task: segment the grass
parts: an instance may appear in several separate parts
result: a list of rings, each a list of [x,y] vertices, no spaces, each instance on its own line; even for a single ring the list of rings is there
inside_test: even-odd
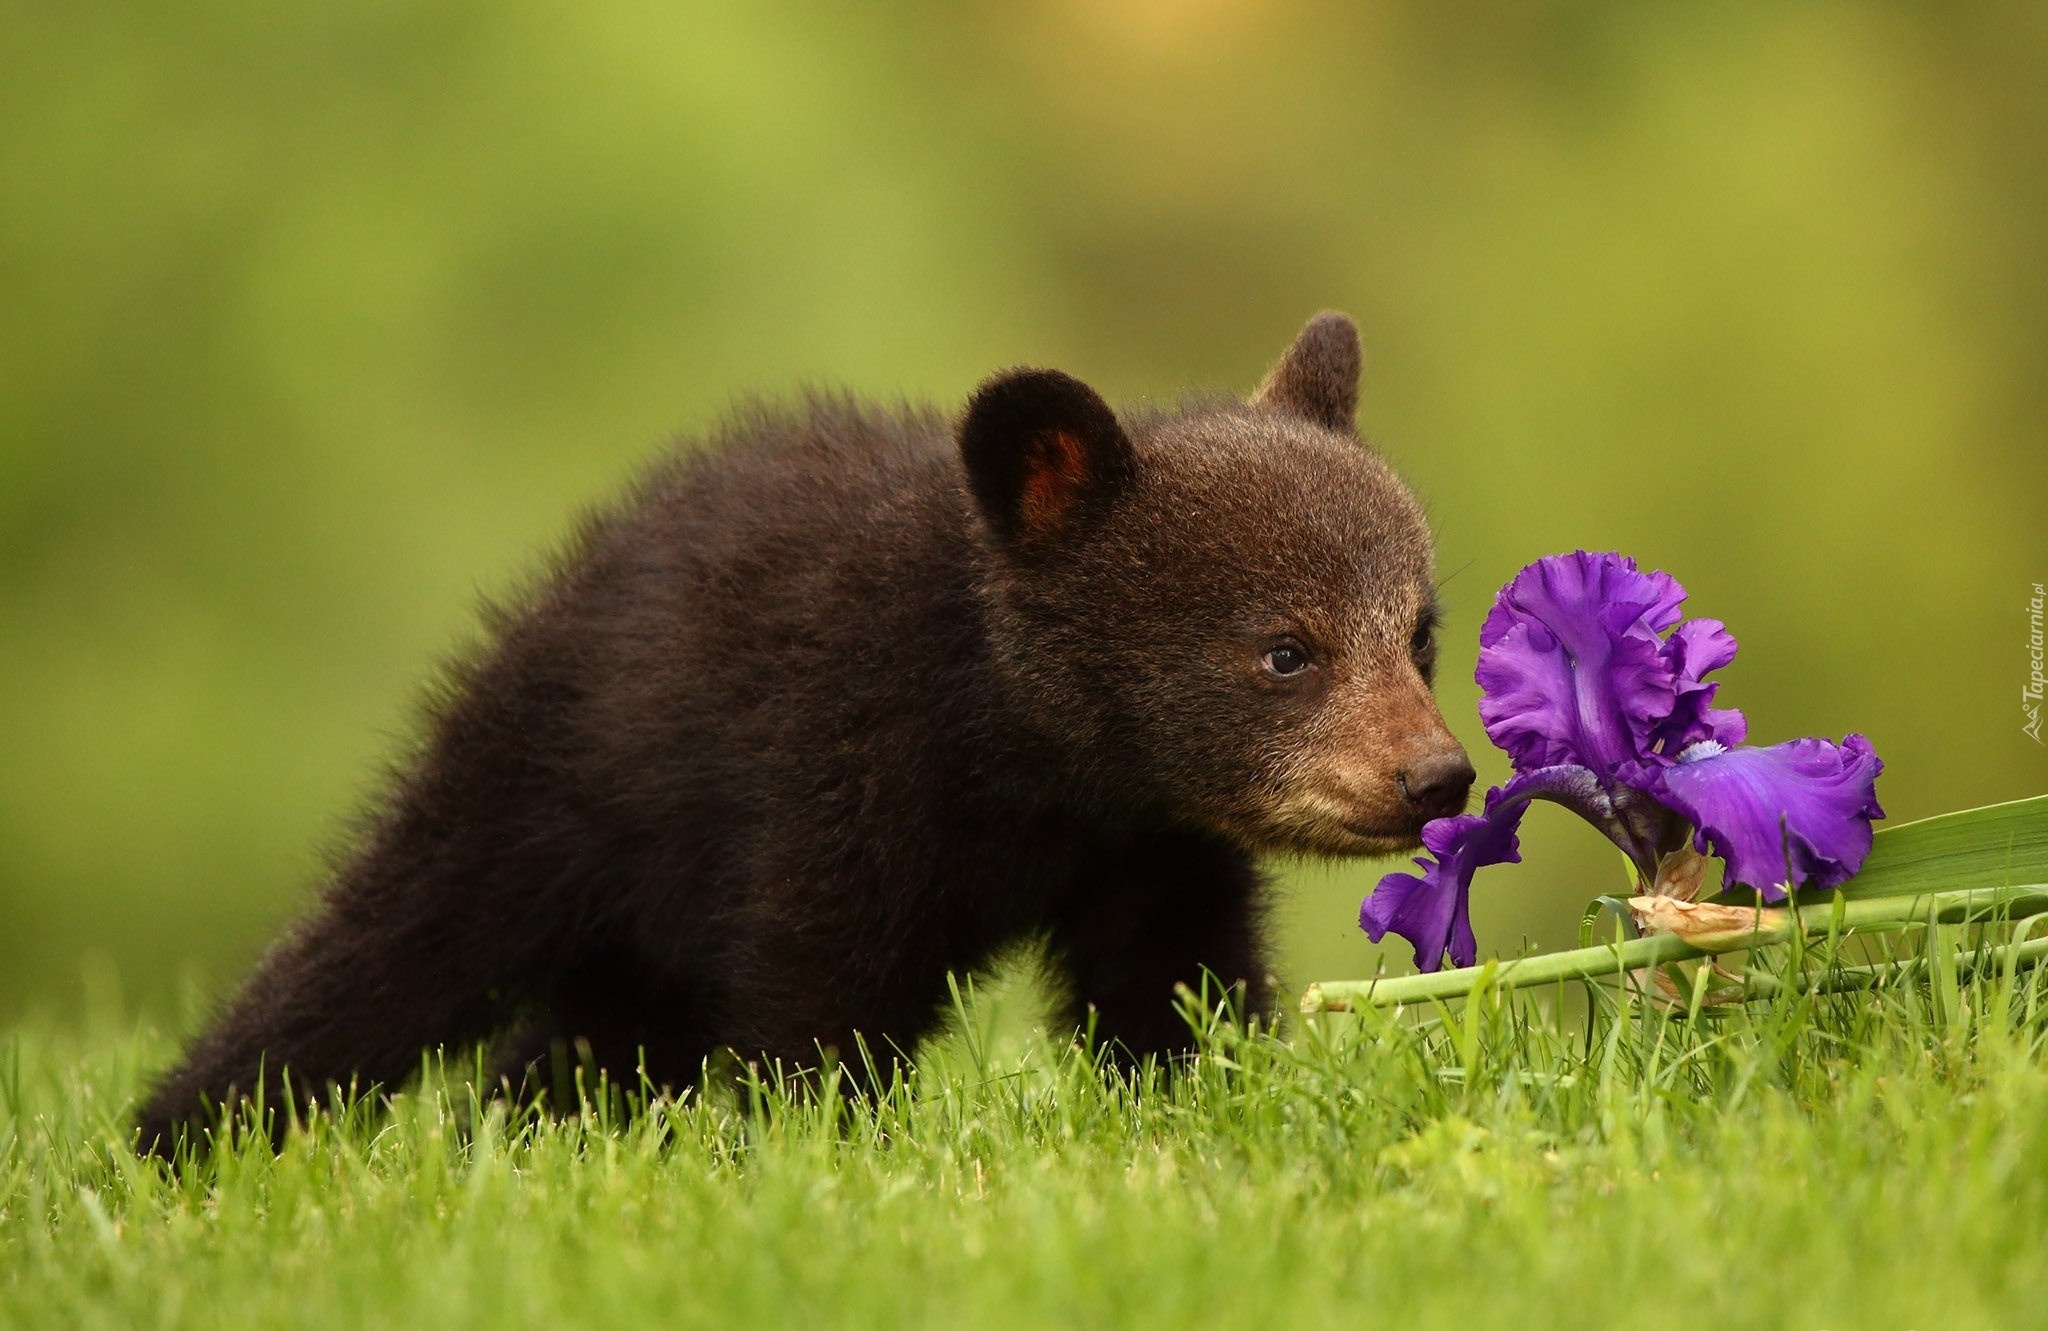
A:
[[[126,1103],[169,1045],[146,1031],[21,1029],[0,1038],[0,1326],[845,1326],[1584,1325],[2013,1326],[2033,1323],[2048,1240],[2048,993],[2037,973],[1983,969],[1947,989],[1914,982],[1856,994],[1793,994],[1694,1021],[1600,999],[1589,1017],[1554,1018],[1550,994],[1497,996],[1459,1008],[1322,1018],[1282,1039],[1211,1029],[1203,1056],[1171,1084],[1108,1085],[1084,1057],[1037,1037],[991,1041],[975,1013],[884,1098],[858,1105],[776,1089],[659,1105],[624,1126],[599,1113],[558,1123],[477,1107],[473,1086],[441,1071],[382,1109],[319,1117],[278,1155],[239,1148],[171,1176],[125,1152]]]

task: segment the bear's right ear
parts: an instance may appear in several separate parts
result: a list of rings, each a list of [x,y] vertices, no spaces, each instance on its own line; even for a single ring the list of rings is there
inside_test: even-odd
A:
[[[1018,369],[994,376],[975,391],[959,429],[959,443],[970,487],[987,522],[1000,537],[1030,546],[1043,546],[1079,532],[1105,510],[1129,484],[1134,467],[1133,446],[1109,406],[1087,384],[1056,370]]]

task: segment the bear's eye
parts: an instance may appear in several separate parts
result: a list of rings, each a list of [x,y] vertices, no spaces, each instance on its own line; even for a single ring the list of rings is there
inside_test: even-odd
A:
[[[1434,634],[1439,616],[1435,605],[1431,604],[1425,607],[1419,616],[1412,633],[1410,645],[1412,659],[1426,682],[1433,682],[1436,653]]]
[[[1411,652],[1420,657],[1433,647],[1433,636],[1441,615],[1434,601],[1425,603],[1417,617],[1411,637]]]
[[[1262,664],[1269,673],[1277,677],[1288,677],[1296,675],[1307,669],[1311,662],[1307,649],[1297,642],[1289,640],[1275,645],[1263,655]]]

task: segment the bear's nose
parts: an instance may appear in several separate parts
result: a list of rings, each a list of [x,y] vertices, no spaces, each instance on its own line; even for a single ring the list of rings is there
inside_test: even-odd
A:
[[[1397,774],[1397,782],[1406,801],[1433,817],[1451,816],[1464,810],[1470,788],[1476,777],[1475,769],[1462,749],[1453,749],[1429,754],[1412,762]]]

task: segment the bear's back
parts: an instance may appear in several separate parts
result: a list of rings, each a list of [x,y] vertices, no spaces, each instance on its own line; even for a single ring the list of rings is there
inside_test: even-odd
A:
[[[959,780],[993,701],[976,579],[982,557],[947,420],[927,408],[881,409],[843,397],[818,396],[795,408],[742,411],[703,447],[681,449],[654,465],[626,503],[588,526],[579,551],[528,605],[522,636],[563,675],[578,700],[570,743],[579,783],[610,792],[650,817],[745,818],[750,826],[771,825],[762,805],[828,796],[806,814],[814,820],[888,771],[903,790]]]

